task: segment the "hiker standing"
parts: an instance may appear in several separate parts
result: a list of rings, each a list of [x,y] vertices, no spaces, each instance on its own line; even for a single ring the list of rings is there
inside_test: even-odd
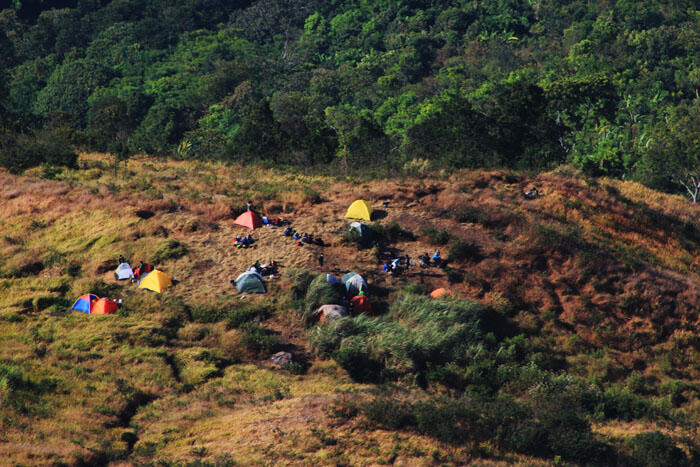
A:
[[[322,268],[324,263],[324,255],[325,254],[321,253],[318,258],[319,267]]]
[[[252,211],[252,206],[253,208],[252,201],[248,201],[247,204],[247,211]]]
[[[126,263],[126,260],[123,255],[120,255],[118,259],[118,262],[119,264]]]
[[[406,271],[408,271],[410,267],[410,258],[408,254],[406,255],[405,256],[405,265]]]

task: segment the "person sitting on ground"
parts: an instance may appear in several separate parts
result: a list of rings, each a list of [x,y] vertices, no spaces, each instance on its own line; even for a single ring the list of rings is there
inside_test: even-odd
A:
[[[120,255],[118,259],[118,262],[119,264],[126,263],[126,260],[123,255]]]
[[[297,231],[294,231],[292,235],[292,238],[296,240],[298,240],[302,237],[301,236]]]
[[[265,226],[269,226],[270,224],[269,218],[266,215],[261,218],[261,219],[263,223]]]
[[[392,270],[396,270],[399,267],[401,259],[400,257],[398,258],[396,258],[391,261],[391,266]]]
[[[307,242],[311,244],[315,243],[314,242],[314,238],[313,234],[309,234],[308,237]]]
[[[251,234],[248,234],[246,238],[247,240],[250,244],[254,243],[255,240],[253,239]]]
[[[286,236],[290,236],[292,232],[292,231],[291,227],[288,227],[284,230],[283,235]]]
[[[269,264],[268,266],[272,274],[277,274],[278,270],[278,266],[277,262],[273,259],[271,259]]]
[[[440,266],[442,261],[441,258],[440,253],[441,252],[437,251],[433,254],[432,259],[433,263],[434,261],[435,266]]]
[[[256,260],[254,264],[253,263],[253,267],[257,268],[258,270],[261,267],[260,262]]]
[[[382,268],[383,271],[387,273],[391,272],[390,271],[390,267],[388,263],[385,263]]]
[[[305,243],[309,243],[309,238],[307,233],[304,233],[301,238],[301,241]]]
[[[422,254],[424,255],[419,256],[419,266],[422,268],[424,268],[428,266],[429,264],[429,258],[427,253]]]
[[[532,187],[530,190],[526,191],[523,195],[526,199],[533,199],[539,196],[539,195],[538,191],[536,187]]]

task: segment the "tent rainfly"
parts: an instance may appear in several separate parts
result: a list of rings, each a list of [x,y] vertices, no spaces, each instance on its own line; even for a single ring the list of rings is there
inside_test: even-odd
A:
[[[341,281],[345,287],[348,295],[353,297],[359,294],[360,291],[365,291],[367,288],[367,284],[364,278],[360,275],[354,272],[350,272],[341,277]]]
[[[234,220],[234,224],[242,225],[251,229],[259,228],[264,225],[262,220],[257,214],[252,211],[246,211],[240,215]]]

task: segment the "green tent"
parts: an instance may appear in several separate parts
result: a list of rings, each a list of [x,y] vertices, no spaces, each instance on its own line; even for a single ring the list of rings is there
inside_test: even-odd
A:
[[[364,278],[360,275],[354,272],[350,272],[342,276],[341,281],[345,287],[348,295],[353,297],[361,291],[365,291],[367,288],[367,284]]]
[[[248,271],[241,274],[235,281],[236,287],[239,293],[266,293],[265,285],[262,276],[256,272]]]

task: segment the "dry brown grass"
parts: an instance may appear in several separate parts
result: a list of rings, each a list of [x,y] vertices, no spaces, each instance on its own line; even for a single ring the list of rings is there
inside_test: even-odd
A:
[[[218,324],[184,323],[181,328],[168,329],[173,318],[166,309],[154,312],[160,301],[129,283],[115,283],[111,272],[96,273],[98,266],[123,254],[133,261],[149,259],[166,237],[186,243],[187,255],[158,265],[180,282],[162,295],[192,305],[242,302],[229,282],[254,262],[275,259],[285,268],[317,268],[318,247],[298,246],[274,227],[254,230],[255,249],[232,249],[233,236],[250,232],[231,221],[249,198],[262,212],[281,213],[297,231],[318,234],[326,241],[324,270],[338,274],[353,270],[366,274],[381,303],[390,302],[399,289],[412,281],[422,283],[427,290],[448,284],[443,270],[412,270],[397,278],[381,274],[373,253],[338,241],[349,221],[342,217],[351,201],[362,197],[378,208],[389,202],[382,224],[396,223],[417,234],[425,227],[437,228],[481,246],[485,259],[452,266],[463,272],[465,281],[450,286],[459,296],[476,298],[514,319],[523,331],[545,335],[564,352],[572,374],[619,382],[641,361],[644,374],[663,382],[673,379],[696,380],[698,370],[682,361],[698,358],[691,342],[699,322],[700,288],[696,283],[700,265],[691,227],[700,221],[700,211],[682,198],[657,193],[630,182],[602,180],[592,187],[583,180],[549,173],[528,180],[507,172],[460,171],[447,179],[361,182],[279,173],[264,169],[136,157],[114,178],[103,154],[82,154],[83,170],[63,170],[54,181],[37,178],[40,168],[21,178],[0,172],[0,271],[15,269],[38,258],[47,264],[39,274],[0,279],[0,361],[13,363],[34,378],[55,377],[59,388],[35,403],[52,415],[31,417],[12,413],[0,454],[18,464],[74,463],[100,450],[104,438],[113,449],[126,449],[121,435],[128,430],[139,433],[132,457],[136,463],[209,461],[214,462],[262,463],[371,465],[392,460],[399,465],[470,464],[469,454],[423,437],[363,428],[360,422],[335,426],[323,409],[343,390],[365,391],[332,362],[314,362],[307,376],[295,376],[272,368],[264,362],[229,365],[219,374],[205,353],[219,352],[233,363],[250,357],[241,350],[241,331]],[[37,312],[27,305],[38,296],[77,298],[101,280],[120,298],[142,298],[143,313],[97,319],[77,313],[65,315],[53,309]],[[285,282],[278,276],[268,283],[275,316],[262,324],[278,333],[282,342],[308,357],[308,344],[284,293]],[[129,427],[114,426],[115,414],[126,403],[116,384],[120,378],[158,398],[139,412]],[[575,232],[580,245],[567,252],[544,242],[543,251],[534,253],[538,224],[562,233]],[[491,223],[458,223],[451,210],[465,206],[478,207],[490,214]],[[395,242],[396,253],[416,257],[435,248],[420,240]],[[636,425],[607,424],[595,427],[600,436],[616,438],[635,433]],[[536,200],[523,200],[522,190],[535,184],[543,195]],[[537,466],[537,460],[512,457],[499,462]],[[135,215],[138,209],[152,210],[155,216],[144,220]],[[325,444],[315,429],[322,429],[337,444]],[[243,301],[261,302],[266,297],[246,297]],[[606,349],[592,358],[591,349]],[[691,400],[685,406],[697,411]]]

